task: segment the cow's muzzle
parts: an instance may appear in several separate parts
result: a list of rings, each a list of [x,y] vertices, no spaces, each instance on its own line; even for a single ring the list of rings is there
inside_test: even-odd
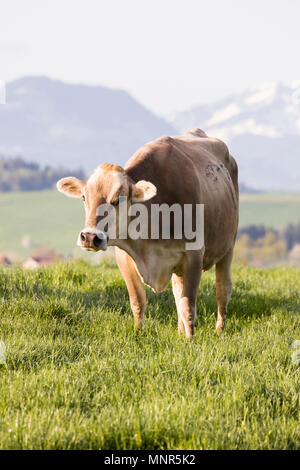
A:
[[[78,240],[78,245],[82,248],[88,251],[92,251],[107,250],[108,236],[101,232],[99,233],[95,233],[86,231],[82,231],[79,235]]]

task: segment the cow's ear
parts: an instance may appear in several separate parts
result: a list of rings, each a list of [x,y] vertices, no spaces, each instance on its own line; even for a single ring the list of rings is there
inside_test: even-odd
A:
[[[135,202],[143,202],[148,200],[154,197],[157,193],[157,189],[155,185],[154,185],[150,182],[142,180],[141,180],[132,186],[132,201]]]
[[[75,177],[67,177],[59,180],[56,185],[58,190],[59,191],[64,194],[70,197],[81,198],[83,194],[83,191],[85,184],[84,182],[80,180]]]

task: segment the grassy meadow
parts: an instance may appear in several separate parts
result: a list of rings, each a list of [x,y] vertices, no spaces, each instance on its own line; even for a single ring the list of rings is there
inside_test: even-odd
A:
[[[300,353],[292,349],[293,342],[300,339],[300,270],[280,268],[267,270],[250,268],[234,268],[233,275],[235,288],[229,310],[227,329],[221,337],[215,335],[216,307],[213,271],[204,273],[198,297],[198,314],[195,339],[189,341],[177,335],[177,317],[170,287],[162,294],[156,295],[147,289],[148,304],[145,329],[135,334],[125,285],[116,266],[108,261],[96,267],[82,260],[27,272],[19,267],[1,268],[0,323],[0,339],[6,343],[6,363],[0,366],[0,449],[300,449]]]
[[[65,197],[56,191],[38,191],[40,192],[0,193],[0,217],[3,222],[0,227],[0,252],[22,258],[28,256],[37,245],[46,245],[53,248],[66,256],[83,253],[76,246],[77,235],[84,224],[84,211],[82,201]],[[240,194],[240,227],[252,224],[263,224],[267,227],[282,228],[288,224],[300,222],[300,194],[265,193],[261,194]],[[29,237],[31,243],[26,245],[24,241],[24,237]]]

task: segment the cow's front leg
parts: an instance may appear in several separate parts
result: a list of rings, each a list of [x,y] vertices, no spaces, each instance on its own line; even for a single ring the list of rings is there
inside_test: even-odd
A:
[[[183,288],[183,277],[179,276],[174,273],[173,272],[172,279],[172,289],[176,305],[178,317],[178,333],[182,334],[186,333],[185,332],[184,324],[181,318],[179,306],[180,299],[182,298]]]
[[[233,253],[233,249],[228,252],[226,256],[216,264],[216,294],[218,305],[218,316],[217,320],[216,329],[217,333],[220,334],[225,326],[227,310],[227,306],[231,296],[232,289],[231,266],[232,259]]]
[[[128,290],[131,308],[134,316],[134,324],[136,329],[142,327],[144,323],[144,317],[146,306],[146,294],[139,276],[136,270],[135,265],[131,257],[124,251],[116,247],[115,251],[117,263],[125,281]]]
[[[201,278],[202,260],[202,256],[197,253],[190,252],[186,257],[183,266],[183,273],[182,277],[173,275],[172,279],[173,287],[173,291],[177,308],[179,321],[178,322],[178,327],[179,331],[185,332],[187,338],[191,338],[194,334],[195,321],[196,317],[196,303],[199,284]]]

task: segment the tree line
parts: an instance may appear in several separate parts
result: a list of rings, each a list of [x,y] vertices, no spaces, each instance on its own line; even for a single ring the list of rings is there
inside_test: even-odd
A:
[[[71,171],[61,167],[55,169],[49,166],[42,168],[36,163],[24,161],[21,157],[11,158],[0,157],[0,192],[19,191],[28,191],[37,190],[52,189],[60,178],[72,175],[84,180],[85,176],[83,170]]]
[[[289,224],[287,227],[280,231],[276,230],[272,228],[268,229],[263,225],[250,225],[246,227],[240,228],[238,234],[238,238],[240,238],[244,235],[248,235],[249,239],[255,241],[264,238],[268,233],[272,233],[277,240],[281,239],[285,241],[288,252],[296,245],[300,243],[300,223],[297,224]]]
[[[234,258],[237,263],[241,264],[257,266],[270,266],[278,264],[287,264],[298,266],[300,265],[300,222],[294,224],[290,224],[282,230],[269,229],[262,225],[251,225],[241,228],[238,233],[237,242],[235,247]]]

